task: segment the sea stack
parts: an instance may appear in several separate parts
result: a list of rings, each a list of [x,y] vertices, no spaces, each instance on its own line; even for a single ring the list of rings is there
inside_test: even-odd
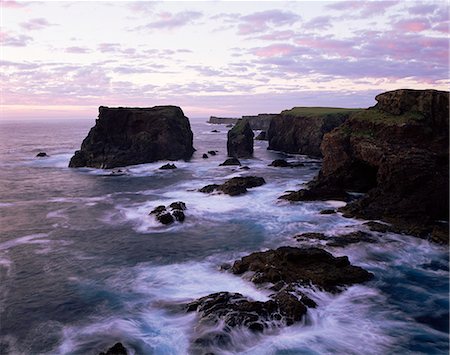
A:
[[[112,168],[153,162],[160,160],[177,160],[181,159],[188,160],[194,152],[193,143],[193,135],[188,118],[184,114],[180,107],[174,106],[157,106],[150,108],[112,108],[100,106],[98,118],[95,125],[83,141],[81,147],[70,160],[69,167]]]
[[[243,119],[238,121],[234,126],[228,133],[227,148],[228,156],[232,157],[241,158],[248,158],[253,156],[253,152],[254,134],[252,130],[248,121]]]

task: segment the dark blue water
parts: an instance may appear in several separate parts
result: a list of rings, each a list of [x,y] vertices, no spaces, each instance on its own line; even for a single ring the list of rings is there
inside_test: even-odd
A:
[[[266,150],[267,142],[255,141],[255,158],[243,161],[250,171],[217,166],[226,159],[226,127],[212,126],[200,120],[191,120],[197,150],[191,162],[176,162],[178,170],[158,170],[164,162],[129,167],[126,176],[110,176],[110,171],[67,168],[68,162],[94,122],[89,120],[0,122],[0,329],[0,354],[95,354],[120,341],[136,354],[187,354],[195,329],[195,315],[170,311],[168,305],[194,299],[218,291],[240,292],[255,299],[267,300],[268,292],[240,278],[219,270],[218,266],[254,251],[286,245],[299,245],[291,236],[302,232],[313,231],[335,234],[364,229],[363,222],[336,215],[319,215],[319,210],[340,204],[332,201],[289,204],[276,199],[286,190],[297,189],[315,175],[320,164],[308,164],[305,168],[287,169],[267,167],[269,163],[283,155]],[[448,353],[449,282],[448,249],[413,237],[387,234],[379,236],[380,242],[373,244],[362,243],[343,248],[328,248],[334,255],[348,255],[352,263],[363,266],[375,274],[375,279],[367,284],[351,287],[340,294],[333,295],[309,289],[305,290],[320,306],[310,311],[305,323],[256,337],[243,331],[234,333],[233,348],[217,349],[216,354],[323,354],[332,353],[351,354]],[[204,195],[194,190],[211,183],[219,183],[231,177],[250,174],[264,177],[268,183],[242,196]],[[148,214],[155,206],[183,200],[188,206],[185,223],[166,227],[158,225]],[[202,160],[202,154],[213,149],[220,151],[217,156]],[[48,158],[34,158],[39,151],[47,151]],[[292,160],[310,160],[297,155]]]

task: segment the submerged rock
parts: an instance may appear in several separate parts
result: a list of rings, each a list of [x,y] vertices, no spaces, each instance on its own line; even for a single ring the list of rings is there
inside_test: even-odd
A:
[[[247,120],[239,120],[236,124],[228,133],[227,146],[227,150],[228,156],[233,157],[241,158],[242,157],[247,158],[253,156],[253,142],[254,134]]]
[[[113,347],[109,348],[106,352],[100,352],[99,355],[126,355],[128,354],[126,348],[120,343],[116,343]]]
[[[231,166],[235,165],[239,166],[241,165],[240,161],[236,158],[228,158],[219,166]]]
[[[181,108],[174,106],[157,106],[150,108],[111,108],[100,106],[99,111],[99,116],[94,127],[90,131],[88,135],[83,141],[80,150],[76,151],[70,162],[68,167],[80,167],[109,168],[153,162],[159,160],[168,160],[189,159],[195,150],[192,145],[193,139],[193,134],[187,117],[185,117]]]
[[[251,280],[255,283],[259,284],[268,282],[274,284],[278,282],[289,283],[297,283],[305,286],[314,285],[326,291],[335,292],[339,291],[339,287],[367,281],[371,279],[374,275],[359,267],[351,265],[347,257],[335,257],[324,250],[316,248],[309,248],[281,247],[279,249],[253,253],[235,262],[231,269],[234,274],[241,274],[250,271],[254,273]]]
[[[45,153],[47,152],[40,152],[35,156],[38,157],[47,157],[49,156]]]
[[[223,185],[214,184],[208,185],[200,189],[199,192],[210,193],[216,190],[222,192],[231,196],[236,196],[247,192],[247,189],[257,187],[265,184],[265,179],[261,177],[249,176],[244,177],[235,177],[226,181]]]
[[[164,170],[177,169],[176,165],[174,164],[172,164],[168,163],[164,165],[159,168],[159,169]]]
[[[283,159],[277,159],[267,166],[280,167],[302,167],[305,165],[302,163],[290,163]]]
[[[213,156],[215,156],[217,152],[218,151],[211,150],[207,152],[209,154]]]

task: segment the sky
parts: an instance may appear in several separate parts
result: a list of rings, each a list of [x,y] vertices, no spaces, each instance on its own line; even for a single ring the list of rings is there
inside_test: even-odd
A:
[[[445,0],[433,1],[247,1],[164,1],[1,1],[0,59],[1,71],[1,118],[92,118],[98,115],[98,106],[120,106],[149,107],[168,104],[180,106],[188,117],[235,116],[263,113],[275,113],[297,106],[369,107],[375,104],[374,97],[381,92],[403,88],[449,90],[449,2]]]

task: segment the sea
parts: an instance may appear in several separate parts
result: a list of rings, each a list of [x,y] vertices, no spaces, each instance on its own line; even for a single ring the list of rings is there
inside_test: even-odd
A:
[[[278,199],[285,191],[298,190],[319,172],[321,160],[267,150],[268,141],[255,141],[254,158],[241,161],[249,170],[233,166],[219,166],[226,158],[227,126],[210,124],[204,119],[190,119],[196,153],[189,162],[177,161],[175,170],[159,170],[165,161],[126,167],[123,175],[112,174],[111,170],[84,168],[68,168],[69,160],[95,122],[86,120],[0,120],[0,354],[96,354],[121,341],[130,354],[190,354],[197,330],[197,314],[174,311],[172,306],[220,291],[238,292],[254,300],[268,300],[271,292],[227,271],[222,266],[253,252],[285,246],[310,247],[311,241],[298,242],[292,237],[303,232],[321,232],[331,236],[358,230],[369,232],[362,220],[344,218],[341,214],[322,215],[320,210],[341,207],[343,202],[331,201],[291,203]],[[232,334],[232,343],[214,348],[214,354],[449,354],[449,266],[448,247],[406,235],[372,233],[377,242],[352,244],[345,247],[323,247],[335,256],[347,255],[352,263],[374,273],[374,279],[333,294],[310,288],[303,289],[319,306],[309,310],[303,322],[288,327],[271,329],[259,334],[237,329]],[[208,184],[221,183],[232,177],[249,175],[262,176],[267,183],[240,196],[199,193],[198,189]],[[159,224],[149,212],[158,205],[166,205],[181,200],[187,205],[185,222],[166,226]],[[306,163],[303,167],[283,168],[267,166],[275,159]],[[203,160],[202,154],[213,149],[218,154]],[[39,158],[35,154],[45,151],[49,157]]]

